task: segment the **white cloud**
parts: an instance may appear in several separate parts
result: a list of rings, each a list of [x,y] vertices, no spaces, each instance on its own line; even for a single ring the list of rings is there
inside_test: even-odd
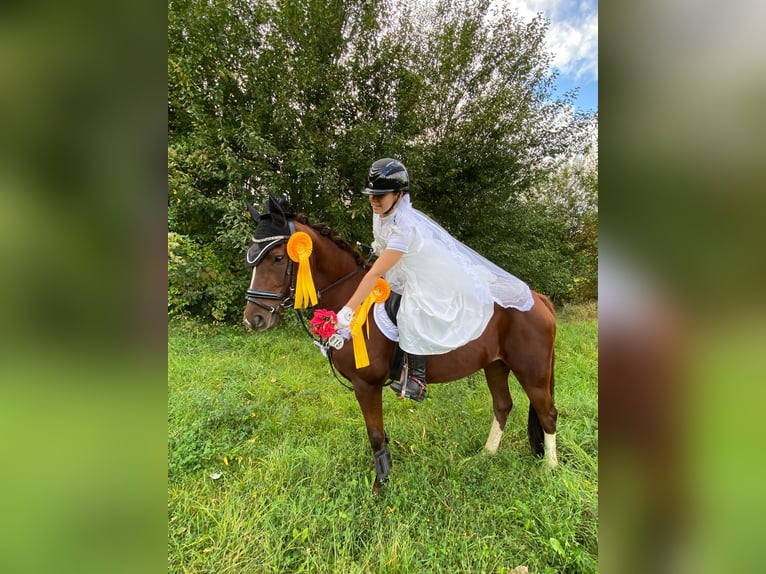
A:
[[[511,2],[511,7],[518,9],[520,15],[526,19],[531,19],[537,13],[541,12],[550,23],[546,39],[547,47],[554,57],[552,65],[563,73],[579,80],[598,80],[598,9],[597,0],[581,0],[577,3],[570,0],[499,0]]]

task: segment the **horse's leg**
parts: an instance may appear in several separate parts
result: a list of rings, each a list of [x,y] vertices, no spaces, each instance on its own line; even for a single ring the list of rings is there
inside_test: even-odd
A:
[[[391,460],[387,445],[387,441],[383,425],[382,394],[382,386],[373,386],[365,382],[354,382],[355,395],[363,414],[369,439],[373,452],[376,477],[373,487],[373,493],[379,492],[386,483],[391,466]]]
[[[487,383],[493,398],[493,408],[494,416],[492,424],[485,448],[491,454],[496,454],[502,437],[505,425],[513,404],[508,385],[508,377],[510,370],[504,363],[497,361],[486,366],[484,370]]]
[[[528,395],[530,402],[528,421],[528,436],[533,453],[537,455],[544,455],[551,469],[558,464],[556,450],[556,435],[557,411],[553,403],[554,385],[554,365],[553,356],[547,366],[539,372],[515,373],[518,379]]]

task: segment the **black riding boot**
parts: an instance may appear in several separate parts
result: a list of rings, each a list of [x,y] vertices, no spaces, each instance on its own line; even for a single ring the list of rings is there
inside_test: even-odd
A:
[[[399,394],[419,402],[423,402],[426,394],[426,356],[414,355],[407,353],[407,360],[406,376],[407,382],[402,394],[402,385],[401,381],[395,381],[390,385],[392,389]]]

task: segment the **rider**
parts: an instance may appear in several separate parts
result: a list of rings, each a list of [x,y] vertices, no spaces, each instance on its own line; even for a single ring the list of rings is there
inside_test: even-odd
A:
[[[384,275],[393,291],[403,296],[397,318],[400,348],[407,354],[408,374],[403,391],[406,397],[422,402],[426,393],[426,355],[442,354],[460,347],[481,335],[494,313],[494,303],[526,311],[533,306],[532,293],[527,285],[458,241],[426,215],[412,207],[409,191],[409,177],[405,166],[395,159],[385,158],[374,162],[369,170],[367,187],[363,191],[369,198],[373,213],[373,250],[378,257],[353,294],[338,314],[338,328],[351,324],[353,312],[373,289],[378,278]],[[402,385],[395,382],[390,387],[400,393]]]

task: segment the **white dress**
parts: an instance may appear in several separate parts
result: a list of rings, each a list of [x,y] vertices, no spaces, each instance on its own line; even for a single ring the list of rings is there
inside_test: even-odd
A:
[[[380,254],[385,249],[400,251],[405,255],[384,275],[394,292],[403,294],[398,316],[399,344],[405,352],[418,355],[443,354],[478,338],[484,331],[494,312],[494,303],[527,311],[533,307],[532,292],[526,284],[455,239],[444,229],[411,205],[409,194],[405,194],[399,201],[394,212],[386,218],[373,214],[374,253]]]

